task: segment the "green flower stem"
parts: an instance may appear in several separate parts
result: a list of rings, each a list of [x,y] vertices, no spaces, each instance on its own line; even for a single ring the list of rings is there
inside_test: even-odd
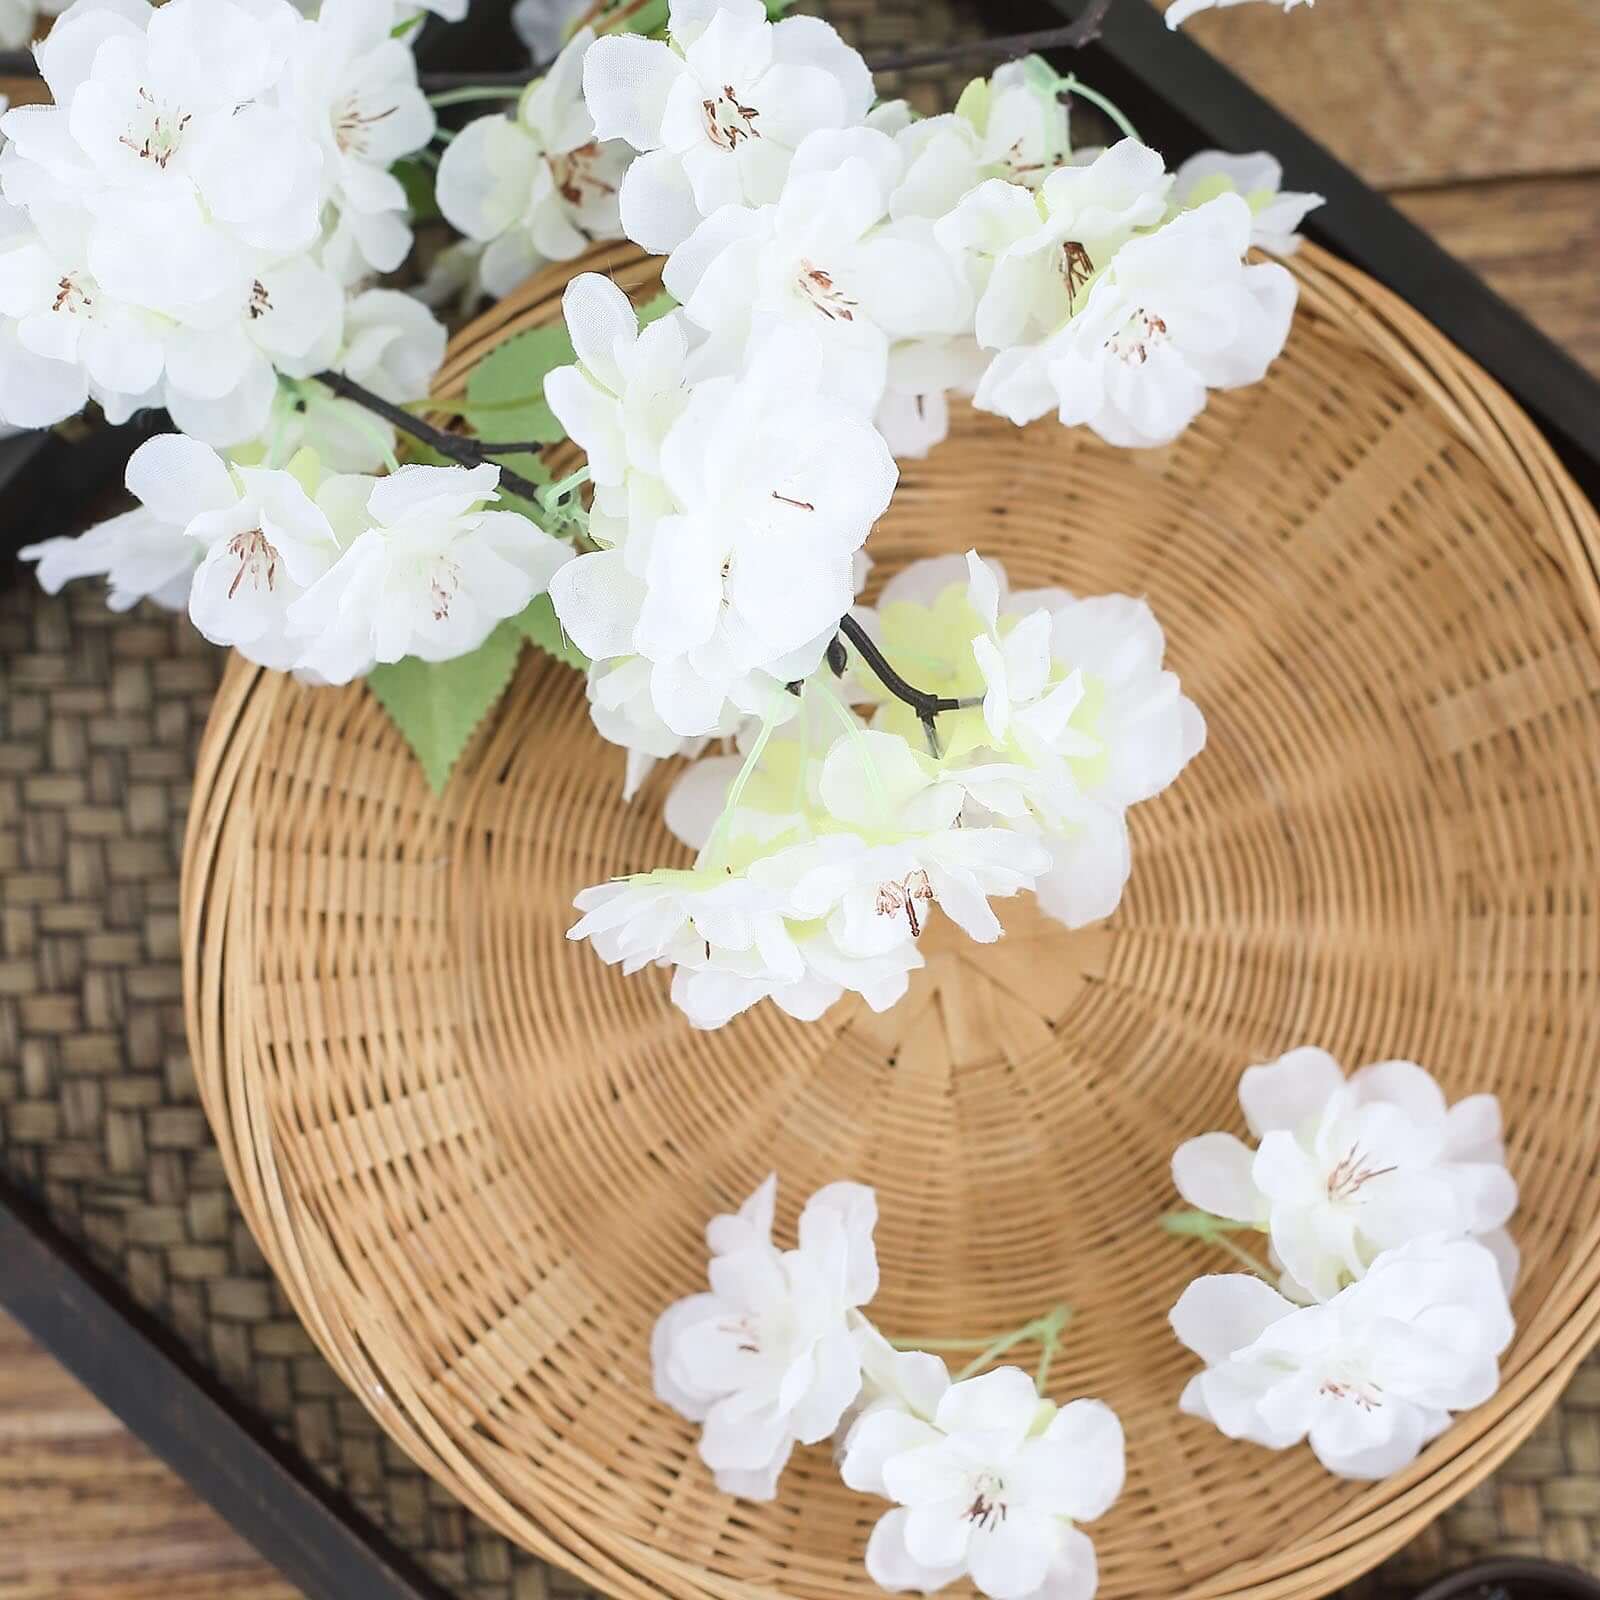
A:
[[[731,819],[778,723],[782,709],[783,690],[774,692],[760,730],[727,794],[723,808],[715,823],[697,864],[712,868],[719,857]]]
[[[521,92],[521,86],[506,85],[472,84],[435,93],[428,96],[428,103],[437,110],[458,105],[518,98]]]
[[[1131,121],[1108,97],[1084,84],[1072,73],[1058,80],[1057,91],[1087,101],[1102,110],[1125,136],[1137,142],[1143,142]]]
[[[1045,1348],[1040,1370],[1047,1376],[1050,1362],[1060,1341],[1061,1334],[1071,1316],[1069,1308],[1059,1304],[1049,1312],[1026,1323],[988,1345],[956,1375],[954,1381],[959,1382],[976,1375],[1017,1345],[1036,1340],[1041,1341]]]
[[[861,760],[869,786],[876,800],[887,817],[890,809],[888,796],[869,750],[865,748],[861,730],[848,708],[832,691],[825,681],[818,679],[818,692],[822,694],[838,719]]]
[[[395,455],[391,439],[385,436],[366,415],[345,415],[341,419],[362,433],[380,452],[387,469],[391,473],[399,471],[399,464]],[[332,415],[336,402],[326,395],[311,392],[302,395],[309,411]]]
[[[1071,1318],[1070,1309],[1061,1304],[1051,1313],[1049,1322],[1043,1336],[1043,1348],[1035,1376],[1035,1386],[1041,1396],[1045,1395],[1052,1363],[1062,1341],[1062,1335]]]

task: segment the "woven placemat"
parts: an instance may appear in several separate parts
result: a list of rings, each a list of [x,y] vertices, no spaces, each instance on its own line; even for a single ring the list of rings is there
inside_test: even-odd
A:
[[[113,617],[92,584],[50,600],[23,573],[0,596],[0,1164],[180,1339],[402,1547],[464,1600],[531,1600],[587,1592],[481,1524],[401,1455],[318,1355],[269,1273],[235,1207],[195,1090],[184,1038],[178,946],[179,859],[195,751],[224,659],[182,620],[149,608]],[[1364,1596],[1406,1587],[1485,1554],[1541,1555],[1591,1568],[1600,1565],[1600,1354],[1581,1370],[1560,1406],[1494,1478],[1480,1486],[1357,1592]],[[927,46],[984,30],[974,10],[949,0],[836,0],[817,6],[869,53]],[[904,87],[924,110],[949,103],[965,72],[920,73]]]

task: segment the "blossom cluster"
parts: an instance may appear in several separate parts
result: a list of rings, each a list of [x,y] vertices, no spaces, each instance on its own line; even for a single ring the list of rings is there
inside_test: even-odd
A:
[[[916,671],[953,709],[940,716],[931,743],[914,710],[886,690],[855,650],[793,695],[771,679],[759,724],[745,729],[740,754],[704,756],[680,775],[666,803],[667,824],[698,853],[691,870],[663,869],[583,890],[576,903],[584,915],[569,933],[628,971],[653,962],[673,967],[672,997],[698,1027],[716,1027],[764,997],[799,1018],[812,1018],[851,990],[880,1011],[900,998],[922,960],[918,937],[940,911],[974,940],[990,942],[1002,932],[990,900],[1032,889],[1045,911],[1074,927],[1108,915],[1119,901],[1131,865],[1125,810],[1165,788],[1204,743],[1204,720],[1163,665],[1164,637],[1146,603],[1123,595],[1079,599],[1057,589],[1010,593],[1003,569],[972,554],[915,563],[886,584],[877,608],[856,608],[853,619],[884,660]],[[568,617],[572,575],[610,557],[584,556],[561,568],[551,585],[557,608]],[[590,686],[598,707],[612,677],[632,669],[624,659],[594,667]],[[775,628],[784,596],[773,595]]]
[[[1042,1397],[1034,1378],[1012,1366],[952,1378],[941,1358],[892,1345],[863,1314],[880,1285],[874,1241],[878,1202],[872,1189],[844,1181],[813,1194],[799,1217],[796,1248],[781,1250],[772,1240],[777,1184],[774,1175],[735,1213],[714,1218],[707,1229],[709,1291],[677,1302],[657,1322],[651,1342],[656,1396],[701,1428],[698,1451],[724,1493],[769,1500],[795,1447],[832,1439],[845,1485],[891,1502],[870,1536],[864,1557],[869,1575],[885,1590],[934,1592],[966,1576],[991,1600],[1092,1600],[1097,1578],[1093,1545],[1080,1526],[1109,1510],[1124,1485],[1124,1434],[1115,1413],[1100,1401],[1079,1399],[1062,1406]]]
[[[626,755],[630,796],[654,761],[733,741],[682,777],[668,809],[696,864],[585,889],[574,934],[622,966],[670,965],[674,999],[698,1026],[719,1026],[762,998],[809,1018],[850,991],[883,1008],[905,992],[923,927],[940,911],[980,941],[1001,933],[991,900],[1027,891],[1070,927],[1110,914],[1130,873],[1126,810],[1167,786],[1203,745],[1204,722],[1164,665],[1163,632],[1143,599],[1010,590],[1003,571],[975,555],[917,564],[860,607],[869,535],[897,487],[897,457],[922,455],[944,435],[952,391],[1021,425],[1050,412],[1122,446],[1172,440],[1217,389],[1256,381],[1284,343],[1296,295],[1290,274],[1251,250],[1291,251],[1312,196],[1286,193],[1270,158],[1199,157],[1174,173],[1131,133],[1104,150],[1073,146],[1066,81],[1037,57],[1005,64],[934,118],[879,99],[865,60],[816,17],[771,18],[762,0],[674,0],[663,39],[579,29],[520,98],[451,136],[438,163],[437,202],[465,237],[443,274],[502,295],[534,268],[621,233],[661,254],[671,311],[646,323],[607,277],[575,275],[563,303],[574,359],[544,376],[544,399],[585,465],[539,505],[494,510],[496,467],[398,467],[391,423],[399,403],[426,396],[445,336],[421,301],[367,281],[397,265],[412,243],[404,190],[390,168],[435,135],[397,0],[76,0],[38,50],[56,104],[11,112],[0,167],[0,417],[39,423],[96,400],[112,418],[161,402],[186,436],[157,439],[129,467],[140,508],[82,537],[30,547],[46,586],[101,571],[120,605],[147,594],[182,603],[207,637],[316,682],[342,683],[378,664],[466,655],[546,589],[567,639],[588,657],[591,719]],[[387,420],[315,380],[331,366],[390,403]]]
[[[422,396],[443,351],[444,333],[415,302],[351,298],[364,278],[399,267],[413,243],[404,190],[390,167],[432,139],[435,115],[419,89],[411,46],[395,34],[396,0],[325,0],[314,20],[285,0],[76,0],[35,50],[53,104],[14,108],[0,122],[7,140],[0,165],[0,415],[18,426],[46,426],[96,401],[114,422],[146,406],[164,406],[185,433],[223,447],[271,436],[275,409],[300,403],[279,384],[341,366],[395,402]],[[378,466],[394,443],[386,424],[347,411],[328,418],[351,465]]]
[[[1498,1102],[1485,1093],[1449,1105],[1433,1077],[1413,1062],[1392,1060],[1364,1067],[1348,1079],[1327,1052],[1307,1046],[1244,1072],[1238,1093],[1256,1149],[1225,1132],[1208,1133],[1180,1145],[1173,1159],[1173,1177],[1183,1197],[1202,1212],[1192,1231],[1232,1239],[1241,1231],[1265,1234],[1278,1285],[1251,1274],[1202,1277],[1190,1285],[1171,1314],[1174,1331],[1207,1365],[1183,1391],[1182,1408],[1234,1437],[1281,1449],[1308,1439],[1322,1465],[1344,1477],[1376,1479],[1401,1469],[1449,1424],[1451,1413],[1483,1403],[1498,1387],[1498,1359],[1514,1332],[1509,1300],[1519,1262],[1505,1226],[1517,1205],[1517,1185],[1506,1167]]]
[[[493,509],[500,469],[409,466],[384,476],[328,472],[313,451],[301,451],[283,468],[231,464],[210,447],[185,435],[165,434],[144,443],[129,460],[126,483],[138,507],[78,538],[57,538],[23,549],[51,593],[73,578],[99,572],[109,576],[112,607],[122,609],[147,595],[175,608],[185,605],[202,635],[267,667],[297,670],[314,682],[338,684],[407,656],[438,662],[479,648],[495,625],[546,592],[552,574],[572,555],[569,547],[513,512]]]
[[[949,390],[975,391],[975,404],[1023,423],[1055,410],[1065,424],[1087,424],[1115,444],[1168,443],[1203,407],[1208,390],[1256,382],[1283,345],[1295,300],[1295,282],[1279,264],[1246,260],[1251,243],[1284,245],[1317,196],[1284,196],[1259,181],[1240,193],[1235,173],[1211,168],[1187,191],[1156,154],[1130,136],[1108,150],[1072,148],[1061,78],[1039,58],[1009,64],[971,86],[951,113],[918,119],[902,101],[878,103],[866,63],[822,22],[801,16],[770,23],[759,0],[678,3],[665,42],[616,36],[595,40],[584,59],[583,86],[597,136],[639,152],[619,184],[620,223],[630,239],[667,256],[664,279],[697,336],[696,373],[740,371],[771,329],[794,325],[826,351],[832,399],[876,419],[899,455],[922,453],[941,435]]]

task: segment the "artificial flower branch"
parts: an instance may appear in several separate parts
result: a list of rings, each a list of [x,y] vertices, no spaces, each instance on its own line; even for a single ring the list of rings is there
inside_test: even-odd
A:
[[[1092,0],[1072,24],[1011,35],[968,40],[931,50],[873,58],[868,63],[874,73],[910,71],[967,60],[1010,58],[1051,50],[1083,48],[1100,37],[1104,20],[1110,9],[1111,0]]]
[[[982,704],[982,697],[943,697],[916,688],[898,673],[858,620],[849,614],[841,618],[839,630],[871,669],[886,690],[913,709],[924,729],[930,746],[937,752],[934,718],[941,713],[966,709]]]
[[[328,369],[315,375],[315,379],[340,398],[350,401],[384,420],[397,429],[457,464],[468,468],[482,465],[493,456],[537,451],[543,446],[518,443],[487,443],[438,428],[341,373]],[[526,500],[537,502],[542,491],[539,485],[507,468],[501,466],[499,483],[501,487]]]
[[[1093,0],[1075,22],[1053,28],[1012,34],[969,39],[932,50],[867,58],[866,66],[874,74],[918,70],[970,60],[1008,60],[1047,50],[1083,48],[1099,37],[1112,0]],[[494,73],[422,73],[418,81],[432,97],[459,90],[480,89],[514,94],[548,72],[548,62],[530,68]],[[452,103],[433,97],[435,107]]]

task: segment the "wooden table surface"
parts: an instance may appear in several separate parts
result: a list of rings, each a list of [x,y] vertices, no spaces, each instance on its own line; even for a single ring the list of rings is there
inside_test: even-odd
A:
[[[296,1600],[297,1593],[237,1535],[11,1320],[0,1314],[0,1595],[7,1600],[234,1600]]]
[[[1188,26],[1194,34],[1481,274],[1600,376],[1600,0],[1323,0],[1286,16],[1253,4],[1200,16]],[[0,1600],[211,1600],[292,1600],[295,1592],[15,1327],[0,1318]]]

